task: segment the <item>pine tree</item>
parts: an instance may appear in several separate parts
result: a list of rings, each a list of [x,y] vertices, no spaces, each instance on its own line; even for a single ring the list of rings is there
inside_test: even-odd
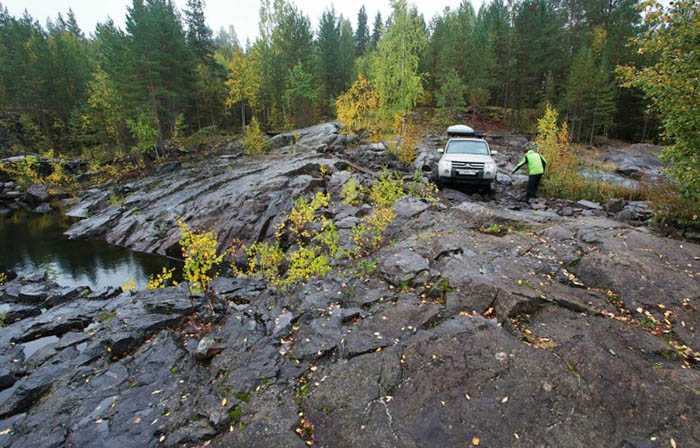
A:
[[[463,111],[466,104],[465,99],[466,88],[456,70],[452,69],[445,77],[436,94],[437,104],[444,116],[454,120],[457,113]]]
[[[290,72],[288,78],[288,86],[286,90],[285,95],[291,108],[290,113],[293,118],[295,128],[303,127],[312,124],[314,107],[313,106],[317,99],[317,92],[313,84],[313,78],[311,74],[306,71],[300,61]]]
[[[355,47],[352,26],[350,21],[340,16],[338,26],[340,29],[339,52],[340,56],[338,63],[339,77],[339,86],[338,93],[347,89],[350,85],[352,81],[352,76],[355,57]]]
[[[85,40],[85,37],[77,22],[75,15],[72,9],[69,8],[67,15],[66,30],[72,34],[76,37],[81,40]]]
[[[367,22],[368,19],[364,5],[360,9],[358,13],[358,24],[354,39],[356,52],[357,57],[362,56],[367,52],[370,41],[370,37],[369,30]]]
[[[133,113],[140,118],[133,123],[151,123],[155,126],[160,140],[167,138],[174,129],[176,117],[186,104],[189,83],[193,79],[183,27],[169,0],[133,0],[132,6],[127,9],[126,27],[127,35],[126,44],[128,57],[127,74],[124,84],[120,84],[119,91],[123,91]],[[152,120],[141,119],[145,110],[152,115]]]
[[[568,120],[571,122],[571,134],[574,140],[580,140],[581,136],[585,136],[588,117],[588,115],[594,100],[593,96],[595,87],[596,70],[595,63],[592,52],[590,48],[582,48],[575,56],[568,74],[565,90],[564,103],[566,107]]]
[[[378,43],[382,36],[384,27],[382,17],[380,12],[378,11],[376,15],[374,20],[373,29],[370,41],[370,49],[376,49]]]
[[[593,138],[596,133],[601,132],[607,137],[608,133],[612,124],[612,119],[616,111],[616,87],[611,75],[611,70],[605,63],[601,63],[595,74],[594,83],[594,91],[591,129],[590,132],[589,144],[593,145]]]
[[[185,21],[187,25],[187,42],[195,55],[201,62],[213,54],[214,50],[213,32],[206,24],[204,13],[204,4],[203,0],[187,0],[187,8],[184,12],[185,16]]]
[[[315,43],[316,51],[316,73],[317,77],[320,82],[321,98],[321,107],[322,113],[326,115],[330,114],[330,106],[332,99],[336,97],[342,90],[340,81],[341,75],[341,68],[339,63],[340,55],[340,28],[337,23],[337,19],[333,8],[325,10],[320,19],[318,35]]]

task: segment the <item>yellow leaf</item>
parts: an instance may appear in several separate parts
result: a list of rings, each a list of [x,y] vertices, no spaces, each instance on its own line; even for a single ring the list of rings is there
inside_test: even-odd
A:
[[[474,437],[472,440],[472,445],[474,446],[478,446],[480,443],[480,439],[478,437]]]
[[[224,406],[227,404],[227,398],[224,398],[221,403],[223,407]]]

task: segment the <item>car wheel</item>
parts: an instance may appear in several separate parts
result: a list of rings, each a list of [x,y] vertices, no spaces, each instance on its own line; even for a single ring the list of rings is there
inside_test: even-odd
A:
[[[435,185],[440,189],[442,189],[444,185],[441,179],[437,170],[434,170],[432,176],[432,180]]]

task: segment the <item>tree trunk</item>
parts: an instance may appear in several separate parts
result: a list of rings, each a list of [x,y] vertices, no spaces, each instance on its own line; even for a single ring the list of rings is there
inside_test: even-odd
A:
[[[153,86],[149,84],[149,95],[153,111],[155,124],[158,132],[159,137],[158,141],[159,143],[163,141],[163,131],[161,126],[161,122],[159,117],[156,99],[155,96],[155,90]]]
[[[591,145],[593,145],[593,139],[595,130],[597,111],[597,104],[594,108],[593,113],[590,136],[589,143]]]

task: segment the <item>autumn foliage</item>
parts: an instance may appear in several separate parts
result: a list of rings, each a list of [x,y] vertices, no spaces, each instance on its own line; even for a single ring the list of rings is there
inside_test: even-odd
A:
[[[376,113],[378,109],[378,96],[366,78],[360,74],[349,90],[338,97],[336,101],[336,110],[338,118],[347,130],[355,132],[364,129],[368,128],[372,125]]]

